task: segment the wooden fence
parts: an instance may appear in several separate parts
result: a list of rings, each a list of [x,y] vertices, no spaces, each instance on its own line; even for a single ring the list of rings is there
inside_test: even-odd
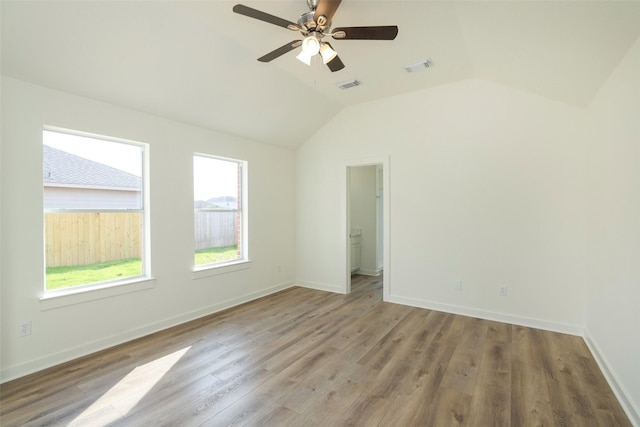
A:
[[[45,213],[45,250],[47,267],[83,265],[132,258],[140,258],[142,247],[142,213],[131,213],[127,212],[107,213]],[[235,212],[205,211],[195,211],[195,250],[200,249],[238,245],[237,235],[239,214]]]
[[[46,267],[83,265],[130,258],[140,258],[142,243],[142,213],[49,213],[45,214],[45,238]]]
[[[231,211],[218,211],[196,210],[194,215],[195,229],[195,250],[217,247],[233,246],[238,244],[237,234],[238,220],[239,213]]]

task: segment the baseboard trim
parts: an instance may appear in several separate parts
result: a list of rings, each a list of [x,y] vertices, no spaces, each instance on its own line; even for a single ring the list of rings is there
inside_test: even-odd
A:
[[[597,344],[593,339],[588,329],[585,329],[584,339],[595,360],[612,390],[632,423],[636,427],[640,427],[640,409],[628,398],[629,394],[619,380],[617,375],[613,371],[609,369],[610,365]]]
[[[522,326],[574,335],[582,337],[584,334],[584,329],[578,325],[574,325],[557,322],[552,322],[544,320],[489,311],[476,309],[467,307],[440,303],[424,300],[402,297],[392,295],[384,301],[405,305],[472,317],[512,324]]]
[[[313,282],[301,281],[297,281],[296,285],[302,287],[317,290],[343,294],[345,293],[343,289],[335,285],[326,284]]]
[[[382,274],[382,270],[374,270],[360,269],[353,273],[356,274],[364,275],[368,276],[372,276],[376,277],[381,275]]]
[[[3,369],[0,373],[0,383],[4,383],[93,353],[161,331],[245,303],[295,286],[293,281],[288,281],[268,288],[196,310],[146,325],[124,333],[97,340],[60,352]]]

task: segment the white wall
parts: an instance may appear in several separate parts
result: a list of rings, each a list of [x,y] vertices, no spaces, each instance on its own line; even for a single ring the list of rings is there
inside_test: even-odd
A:
[[[188,125],[35,86],[11,79],[2,78],[2,150],[1,179],[2,261],[1,270],[2,292],[2,324],[1,377],[3,381],[181,322],[290,286],[294,278],[294,152],[233,137]],[[44,268],[42,248],[43,242],[42,129],[44,125],[54,126],[148,143],[150,147],[151,266],[156,285],[149,289],[43,311],[39,299],[43,295]],[[194,151],[247,160],[249,167],[249,245],[251,264],[249,269],[196,279],[192,275],[194,230],[193,220],[192,157]],[[33,332],[29,337],[18,337],[18,322],[31,319]]]
[[[346,258],[341,230],[342,180],[344,164],[354,159],[389,155],[390,203],[390,301],[435,308],[581,334],[585,314],[586,166],[584,110],[483,81],[469,80],[370,103],[343,110],[297,151],[297,278],[302,285],[331,290],[344,289]],[[508,286],[508,297],[498,297],[499,286]],[[463,291],[453,290],[458,278],[463,281]]]
[[[376,249],[377,241],[376,200],[376,165],[371,166],[350,167],[350,189],[349,193],[350,209],[350,227],[361,230],[360,243],[361,241],[360,274],[375,275],[379,273],[377,267],[377,253]]]
[[[635,423],[640,426],[640,76],[640,42],[639,38],[588,108],[594,137],[589,149],[588,260],[588,275],[591,292],[587,301],[586,336],[593,350],[599,355],[618,384],[628,399],[627,406],[632,407],[635,413]]]

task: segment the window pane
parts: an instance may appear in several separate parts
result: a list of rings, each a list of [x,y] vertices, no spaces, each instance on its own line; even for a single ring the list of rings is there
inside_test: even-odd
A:
[[[198,155],[194,155],[194,214],[195,236],[195,265],[215,264],[237,260],[243,258],[242,237],[242,162]]]
[[[43,163],[43,181],[45,188],[44,209],[142,209],[142,160],[143,152],[140,146],[44,130]]]
[[[141,146],[51,131],[43,131],[43,167],[46,277],[46,290],[52,290],[140,276],[144,274],[142,259],[144,242],[142,179],[143,150]]]
[[[142,214],[137,212],[126,213],[122,212],[101,212],[97,213],[45,213],[47,277],[47,290],[139,276],[143,274],[141,257],[142,241]]]

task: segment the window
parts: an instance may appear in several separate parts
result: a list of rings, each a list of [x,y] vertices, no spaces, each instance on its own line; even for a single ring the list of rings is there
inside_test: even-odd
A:
[[[118,284],[127,279],[146,276],[145,249],[145,218],[143,170],[144,158],[144,145],[98,137],[51,130],[43,130],[43,169],[46,277],[45,282],[45,292],[93,287],[97,284]]]
[[[199,267],[219,266],[230,263],[247,260],[246,212],[243,196],[246,192],[244,175],[246,171],[246,162],[230,159],[219,158],[201,154],[195,154],[193,163],[194,177],[194,207],[195,253],[194,266]]]

